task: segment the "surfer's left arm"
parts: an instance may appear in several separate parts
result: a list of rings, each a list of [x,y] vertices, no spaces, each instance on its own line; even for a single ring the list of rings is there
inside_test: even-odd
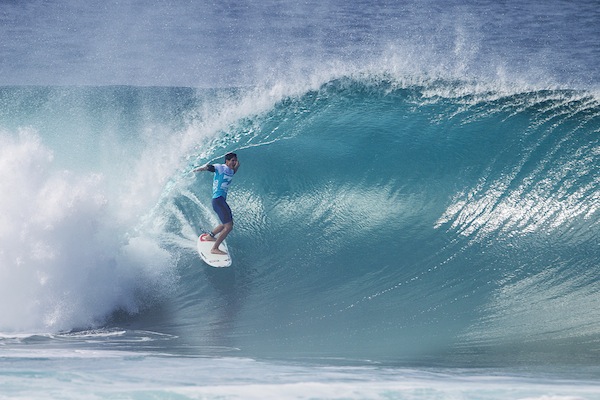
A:
[[[215,167],[211,164],[207,164],[207,165],[199,167],[193,170],[193,172],[197,172],[206,171],[214,172],[215,171]]]

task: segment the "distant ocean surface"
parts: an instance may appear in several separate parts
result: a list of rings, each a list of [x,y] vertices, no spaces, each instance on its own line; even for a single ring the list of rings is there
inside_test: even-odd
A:
[[[90,2],[2,1],[0,7],[0,399],[600,399],[600,4],[596,1],[355,1],[197,2],[134,1]],[[195,252],[196,237],[218,223],[210,204],[212,174],[191,172],[195,166],[218,162],[234,150],[242,163],[228,195],[236,226],[227,240],[234,262],[227,270],[207,267]]]

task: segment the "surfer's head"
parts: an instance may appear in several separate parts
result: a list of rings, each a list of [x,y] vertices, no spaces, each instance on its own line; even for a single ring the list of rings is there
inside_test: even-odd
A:
[[[225,157],[225,165],[230,168],[234,170],[234,172],[236,171],[239,166],[239,161],[238,163],[237,155],[234,153],[227,153]]]

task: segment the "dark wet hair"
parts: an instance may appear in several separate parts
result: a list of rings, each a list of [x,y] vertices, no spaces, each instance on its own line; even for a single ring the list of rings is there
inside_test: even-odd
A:
[[[225,160],[227,161],[233,158],[237,158],[237,154],[232,152],[231,153],[227,153],[225,156]]]

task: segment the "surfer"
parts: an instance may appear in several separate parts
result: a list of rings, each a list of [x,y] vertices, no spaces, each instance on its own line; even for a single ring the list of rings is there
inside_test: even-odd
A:
[[[207,171],[214,172],[212,205],[214,210],[217,214],[222,223],[213,229],[206,237],[207,240],[215,242],[210,253],[224,255],[228,254],[218,248],[221,243],[222,243],[233,228],[233,219],[231,210],[226,201],[227,192],[232,180],[233,176],[239,168],[240,164],[235,153],[229,153],[225,155],[225,164],[210,164],[194,169],[194,172]]]

